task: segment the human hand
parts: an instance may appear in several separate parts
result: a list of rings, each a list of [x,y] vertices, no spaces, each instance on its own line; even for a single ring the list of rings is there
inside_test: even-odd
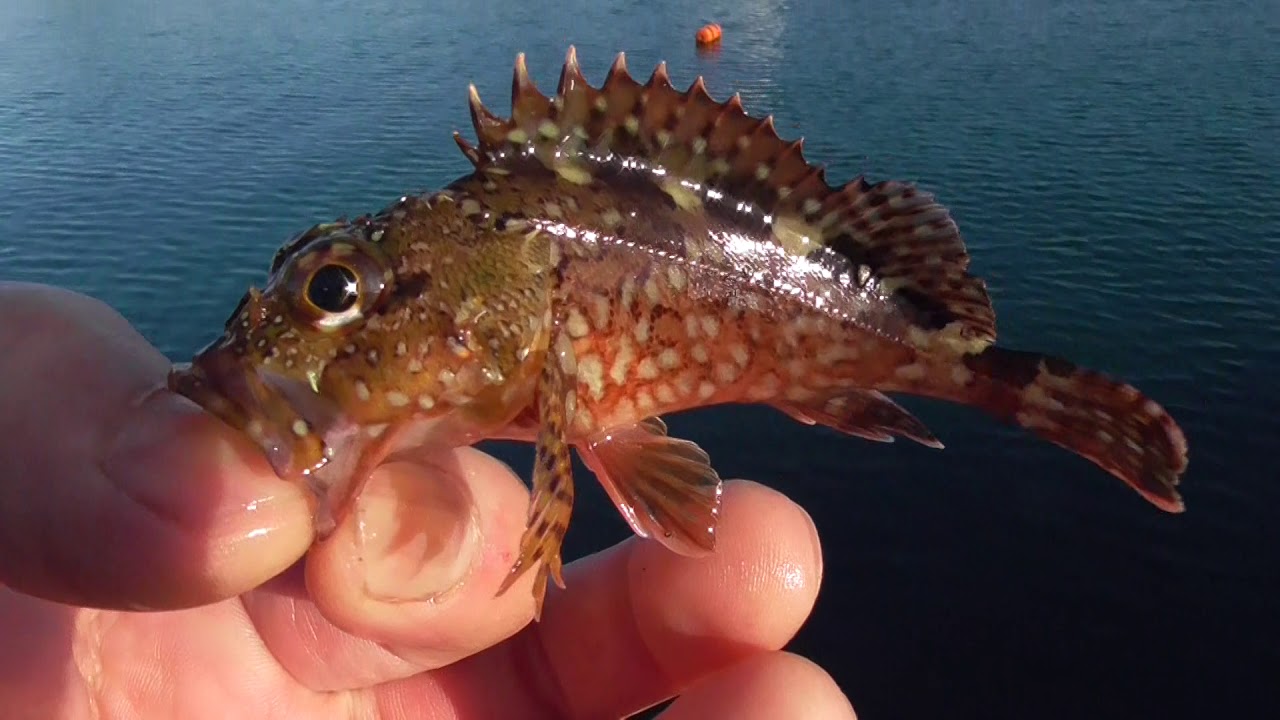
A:
[[[377,470],[347,521],[314,548],[307,490],[277,478],[255,446],[185,400],[160,389],[170,364],[114,311],[86,297],[46,287],[0,283],[0,645],[0,708],[5,718],[475,718],[617,718],[680,694],[663,718],[851,718],[853,709],[825,671],[780,650],[812,610],[822,571],[815,528],[801,508],[763,486],[740,481],[727,484],[718,551],[707,558],[689,560],[637,537],[566,567],[567,592],[551,588],[541,623],[532,623],[531,575],[497,598],[525,523],[529,492],[511,470],[475,449],[461,449],[423,465],[396,463]]]

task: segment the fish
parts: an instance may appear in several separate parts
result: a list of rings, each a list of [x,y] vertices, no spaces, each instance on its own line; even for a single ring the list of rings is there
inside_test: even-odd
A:
[[[248,289],[215,340],[169,374],[168,386],[255,441],[280,476],[308,487],[321,538],[341,521],[371,470],[391,457],[503,438],[535,445],[528,522],[499,595],[530,571],[537,618],[551,580],[563,589],[561,549],[575,499],[571,455],[575,450],[635,534],[692,558],[714,553],[723,483],[704,449],[669,433],[662,416],[714,405],[763,403],[799,422],[882,443],[901,437],[938,449],[943,443],[891,395],[927,397],[967,405],[1090,460],[1165,512],[1186,509],[1177,488],[1188,464],[1186,436],[1165,408],[1133,386],[1062,358],[998,345],[994,310],[984,281],[969,272],[970,257],[952,212],[911,182],[859,178],[829,185],[824,167],[805,159],[802,140],[782,140],[771,117],[749,115],[738,95],[714,101],[700,77],[680,92],[662,62],[641,85],[619,52],[600,87],[589,84],[570,46],[553,97],[535,87],[522,53],[515,58],[509,117],[488,110],[471,84],[468,97],[475,141],[452,134],[471,170],[441,189],[401,197],[377,212],[317,224],[285,241],[271,262],[266,286]]]

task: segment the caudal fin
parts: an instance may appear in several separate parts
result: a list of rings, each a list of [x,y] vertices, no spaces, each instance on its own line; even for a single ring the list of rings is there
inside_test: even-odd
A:
[[[982,352],[965,356],[962,364],[953,369],[942,393],[937,386],[928,394],[975,406],[1085,457],[1124,481],[1156,506],[1168,512],[1181,512],[1186,508],[1176,488],[1187,465],[1187,443],[1180,427],[1164,408],[1132,386],[1058,358],[1036,353],[1010,350],[993,346]]]

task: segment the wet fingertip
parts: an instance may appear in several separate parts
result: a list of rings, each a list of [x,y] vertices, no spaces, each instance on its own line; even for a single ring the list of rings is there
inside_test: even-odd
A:
[[[363,589],[370,598],[384,602],[420,601],[441,602],[475,572],[483,546],[478,513],[469,483],[446,469],[405,462],[396,462],[381,467],[373,474],[356,501],[350,526],[353,549],[363,575]]]
[[[379,468],[357,497],[352,510],[329,537],[317,544],[306,560],[306,584],[316,605],[331,622],[348,632],[394,648],[397,655],[424,669],[440,667],[492,645],[524,628],[532,616],[532,597],[518,586],[502,596],[496,593],[509,568],[523,526],[529,496],[522,483],[497,461],[475,450],[460,449],[412,459],[403,456]]]
[[[731,484],[740,488],[733,494],[748,493],[764,498],[767,503],[781,507],[789,507],[799,516],[801,523],[806,527],[812,565],[815,570],[815,584],[820,584],[823,576],[824,562],[822,546],[816,522],[806,508],[779,491],[766,485],[745,479],[736,479],[726,482],[726,491]]]
[[[768,652],[751,656],[702,679],[686,691],[659,716],[663,720],[704,720],[714,718],[733,718],[737,720],[771,720],[775,718],[804,718],[808,720],[856,720],[856,715],[851,702],[828,672],[806,658],[788,652]]]
[[[771,489],[746,480],[726,483],[723,512],[716,552],[703,559],[678,558],[641,542],[631,560],[631,587],[637,624],[656,661],[669,677],[681,677],[735,660],[749,648],[772,651],[783,647],[805,622],[816,600],[821,563],[812,521],[798,505]]]
[[[176,592],[188,593],[182,605],[222,599],[246,591],[283,570],[304,553],[312,538],[309,504],[304,489],[276,477],[259,453],[238,435],[182,397],[159,387],[145,391],[120,421],[117,432],[106,440],[99,470],[126,504],[108,504],[102,511],[116,516],[113,522],[127,528],[137,557],[150,559],[153,582],[174,588],[159,598],[160,609],[177,602]]]

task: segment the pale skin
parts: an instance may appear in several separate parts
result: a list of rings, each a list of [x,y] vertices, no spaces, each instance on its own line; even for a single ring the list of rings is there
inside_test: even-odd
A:
[[[529,491],[505,465],[473,449],[382,467],[364,489],[353,513],[315,548],[307,491],[279,479],[253,444],[181,398],[160,392],[169,364],[121,316],[97,301],[52,287],[0,283],[0,627],[0,704],[12,717],[113,718],[243,718],[617,718],[679,694],[662,718],[853,718],[852,707],[826,671],[782,650],[812,610],[823,570],[817,534],[807,513],[775,491],[743,480],[727,484],[717,552],[700,560],[683,557],[636,537],[564,567],[568,591],[550,590],[541,623],[533,623],[532,574],[496,597],[524,530]]]

